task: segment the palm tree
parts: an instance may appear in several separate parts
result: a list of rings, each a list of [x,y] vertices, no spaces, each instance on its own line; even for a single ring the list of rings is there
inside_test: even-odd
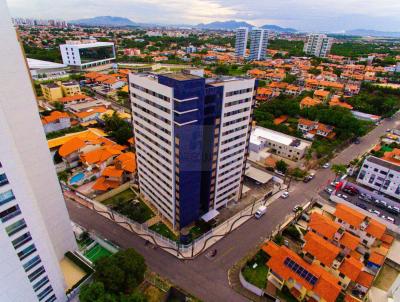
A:
[[[346,165],[340,164],[336,164],[332,165],[331,170],[336,174],[336,178],[337,177],[341,175],[343,175],[347,173],[347,169]]]

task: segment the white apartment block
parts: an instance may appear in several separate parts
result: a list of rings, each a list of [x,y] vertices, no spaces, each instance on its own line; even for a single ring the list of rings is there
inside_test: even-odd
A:
[[[372,156],[365,159],[357,178],[357,182],[361,184],[388,195],[396,199],[400,199],[400,166],[397,164]]]
[[[250,133],[255,80],[234,78],[224,79],[205,79],[197,76],[185,74],[169,74],[159,75],[129,74],[133,122],[136,148],[140,191],[174,227],[179,229],[200,218],[205,212],[225,206],[230,202],[239,200],[240,196]]]
[[[280,132],[265,128],[261,127],[255,127],[252,131],[250,139],[250,152],[259,153],[266,148],[272,151],[278,155],[289,159],[295,161],[299,160],[304,157],[308,148],[310,148],[312,143],[304,140],[299,139],[289,135],[284,134]]]
[[[235,54],[236,58],[244,58],[246,55],[247,44],[248,38],[248,28],[246,27],[241,27],[236,30],[235,50]]]
[[[116,58],[116,54],[115,50],[114,43],[110,42],[98,42],[94,40],[85,40],[83,41],[67,41],[66,44],[61,44],[60,48],[63,64],[67,65],[73,68],[81,70],[84,69],[97,66],[111,63]]]
[[[258,28],[253,28],[250,33],[250,51],[249,60],[254,60],[258,61],[261,60],[265,60],[267,56],[268,37],[269,31],[264,29]]]
[[[0,90],[0,252],[0,301],[21,302],[41,301],[47,302],[68,300],[65,293],[66,284],[59,263],[65,253],[76,249],[76,244],[65,204],[48,148],[39,116],[28,70],[9,15],[5,0],[0,0],[0,34],[3,44],[0,50],[1,65],[0,74],[1,85]]]
[[[327,57],[330,52],[331,47],[333,42],[333,39],[328,37],[324,34],[312,34],[308,35],[306,43],[305,42],[303,51],[308,55],[312,55],[318,57]]]

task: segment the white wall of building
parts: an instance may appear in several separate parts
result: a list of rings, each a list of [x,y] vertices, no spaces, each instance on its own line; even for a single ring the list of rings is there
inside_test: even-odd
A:
[[[240,58],[244,58],[246,54],[247,43],[248,37],[248,28],[244,27],[242,27],[236,30],[235,52],[236,57]]]
[[[46,272],[41,277],[47,275],[54,291],[45,300],[54,293],[60,301],[65,301],[65,286],[59,263],[66,251],[75,249],[76,245],[65,204],[47,145],[37,108],[35,98],[30,80],[29,72],[8,13],[5,0],[0,0],[0,35],[4,44],[0,51],[0,80],[2,84],[0,88],[0,161],[2,165],[0,169],[0,174],[5,173],[10,183],[0,187],[0,193],[11,189],[16,198],[0,206],[0,213],[17,204],[21,210],[21,214],[5,222],[0,222],[0,262],[4,265],[0,271],[0,301],[37,301],[36,294],[32,287],[34,283],[29,282],[28,275],[22,268],[23,264],[36,255],[40,256],[42,264]],[[27,226],[21,233],[29,231],[32,238],[27,244],[15,249],[11,242],[21,234],[8,235],[5,228],[17,220],[24,218]],[[36,246],[37,251],[25,259],[20,260],[17,253],[32,243]]]

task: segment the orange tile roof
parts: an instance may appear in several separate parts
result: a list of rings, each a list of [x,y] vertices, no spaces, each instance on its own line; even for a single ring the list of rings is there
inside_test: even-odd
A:
[[[368,260],[368,261],[378,265],[380,266],[384,263],[385,257],[382,255],[376,252],[372,252]]]
[[[283,115],[279,117],[274,119],[273,123],[276,125],[282,124],[282,123],[286,121],[289,117],[288,115]]]
[[[329,91],[321,90],[315,90],[314,92],[314,96],[324,97],[324,98],[329,96],[330,92]]]
[[[376,238],[380,239],[383,236],[387,229],[385,225],[373,219],[370,219],[368,226],[365,231],[369,234]]]
[[[101,177],[99,178],[98,178],[94,185],[92,187],[93,190],[100,191],[107,191],[107,190],[116,188],[120,185],[119,182],[106,180],[105,177]]]
[[[356,281],[358,277],[362,270],[363,270],[364,266],[362,262],[355,258],[350,256],[351,257],[345,258],[343,262],[339,268],[339,271],[349,278],[353,281]]]
[[[383,157],[381,158],[387,161],[391,162],[395,164],[400,165],[400,149],[399,149],[396,148],[389,152],[385,152]]]
[[[312,291],[328,302],[335,302],[341,290],[341,286],[338,285],[339,279],[332,275],[316,264],[309,264],[303,260],[300,256],[285,246],[278,246],[273,242],[268,242],[262,248],[267,254],[271,256],[266,265],[285,280],[294,279],[298,283],[308,290]],[[310,273],[314,275],[317,279],[317,282],[313,285],[298,275],[283,263],[288,258],[300,265]]]
[[[358,237],[353,235],[346,231],[343,235],[339,242],[339,243],[348,248],[351,250],[355,250],[358,246],[360,242],[360,238]]]
[[[288,83],[284,82],[273,82],[269,84],[270,89],[271,88],[275,88],[284,89],[288,87]]]
[[[93,110],[92,111],[88,111],[78,112],[74,113],[75,116],[81,119],[97,114],[98,114],[98,112]]]
[[[339,248],[328,241],[324,239],[318,235],[312,232],[307,232],[305,236],[304,235],[305,244],[303,247],[303,251],[308,252],[324,264],[328,266],[331,266],[333,262],[340,252],[340,248]]]
[[[315,122],[307,119],[301,118],[298,121],[298,123],[302,125],[311,126],[315,124]]]
[[[58,99],[59,102],[66,103],[74,101],[83,100],[88,100],[86,101],[93,100],[93,98],[89,97],[84,94],[75,94],[75,95],[63,97]]]
[[[134,173],[136,170],[136,157],[134,153],[132,152],[127,152],[118,156],[115,160],[121,168],[122,169],[130,173]]]
[[[300,105],[303,107],[309,107],[318,105],[322,103],[320,100],[311,98],[312,97],[306,97],[301,100]]]
[[[75,137],[68,141],[60,147],[58,152],[61,157],[66,157],[74,152],[78,151],[81,148],[85,146],[85,141],[80,138],[76,137]]]
[[[121,177],[123,173],[123,170],[119,169],[112,165],[105,168],[102,173],[102,176],[109,177]]]
[[[42,122],[42,124],[47,124],[52,123],[59,120],[60,119],[65,118],[69,118],[69,115],[65,112],[56,111],[52,111],[49,116],[43,116],[41,120]]]
[[[103,74],[96,72],[90,72],[85,74],[84,73],[84,77],[90,79],[95,79],[101,76],[103,76]]]
[[[102,147],[98,149],[90,151],[81,155],[80,157],[82,162],[89,164],[95,164],[104,162],[110,158],[110,157],[115,156],[121,154],[121,150],[118,150],[118,148],[114,148],[114,146],[105,146],[107,147]]]
[[[350,253],[351,256],[359,260],[362,258],[362,254],[354,250],[353,249]]]
[[[381,238],[381,241],[385,243],[387,243],[391,245],[393,243],[394,239],[394,237],[388,234],[384,234]]]
[[[330,239],[332,239],[336,233],[340,228],[340,225],[329,218],[318,213],[313,212],[310,216],[310,221],[308,225],[308,227],[309,227],[314,230],[318,233]]]
[[[362,271],[359,275],[356,281],[355,282],[367,288],[370,288],[374,279],[374,275],[372,275],[364,271]]]
[[[346,222],[354,227],[358,228],[362,222],[363,222],[366,217],[365,215],[343,204],[337,204],[336,209],[334,215],[338,218]]]

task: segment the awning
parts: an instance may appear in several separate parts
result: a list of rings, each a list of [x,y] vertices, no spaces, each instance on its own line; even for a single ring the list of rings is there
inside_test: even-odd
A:
[[[267,183],[271,180],[273,176],[268,173],[256,168],[252,167],[251,167],[246,170],[245,175],[246,176],[262,184],[266,184]]]
[[[219,213],[217,210],[213,209],[211,210],[202,216],[201,219],[205,221],[206,222],[208,222],[220,214]]]

